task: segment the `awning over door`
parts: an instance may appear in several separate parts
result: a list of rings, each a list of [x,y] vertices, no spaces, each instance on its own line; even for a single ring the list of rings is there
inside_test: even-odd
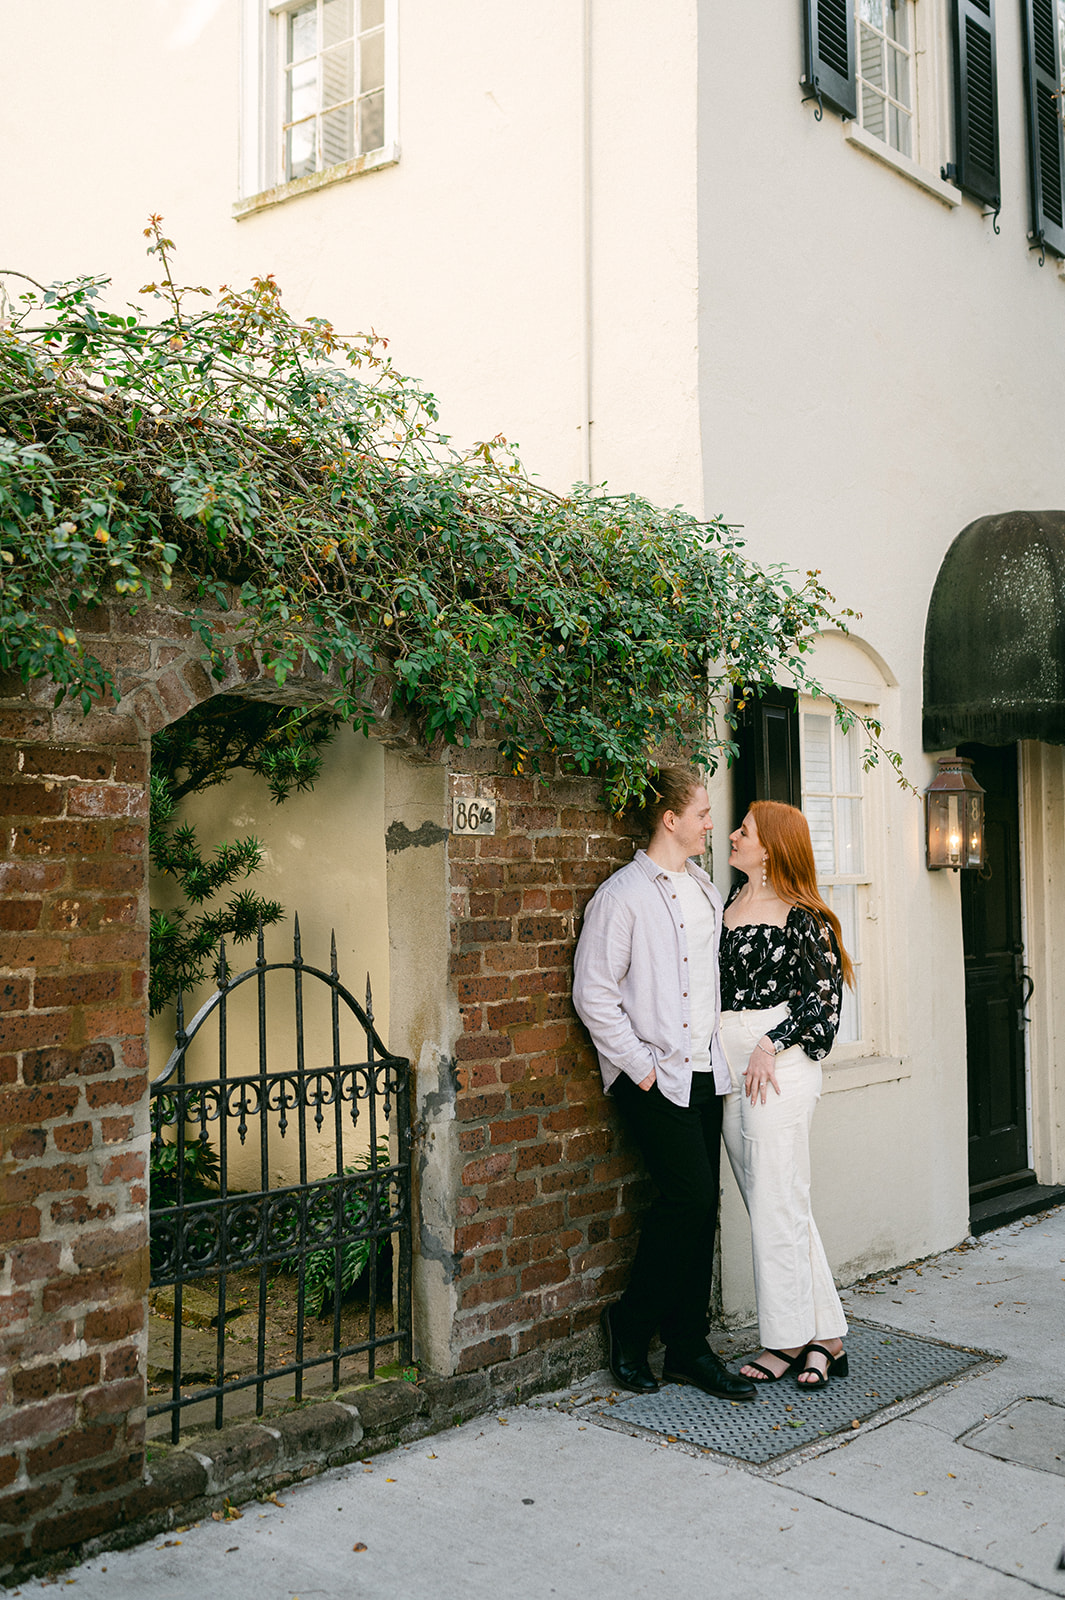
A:
[[[926,750],[942,750],[969,741],[1001,746],[1024,738],[1065,745],[1065,511],[1018,511],[977,519],[959,534],[944,557],[931,598],[925,631],[923,745]]]

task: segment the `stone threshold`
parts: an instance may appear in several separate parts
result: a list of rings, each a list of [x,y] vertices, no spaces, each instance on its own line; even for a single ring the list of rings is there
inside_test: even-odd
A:
[[[1034,1184],[975,1202],[970,1209],[970,1232],[975,1238],[1008,1224],[1059,1206],[1065,1202],[1065,1187]]]

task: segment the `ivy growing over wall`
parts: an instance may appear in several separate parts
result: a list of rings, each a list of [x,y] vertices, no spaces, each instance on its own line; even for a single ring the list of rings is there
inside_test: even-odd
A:
[[[671,740],[711,767],[730,741],[707,721],[707,699],[727,705],[736,687],[786,680],[813,689],[803,658],[816,631],[846,623],[818,576],[756,565],[728,524],[581,485],[561,496],[537,484],[502,438],[459,451],[439,430],[434,396],[393,368],[384,342],[372,335],[343,339],[325,320],[292,318],[272,276],[218,294],[175,283],[173,245],[154,216],[145,232],[159,273],[136,307],[107,308],[107,279],[86,278],[45,288],[14,273],[0,345],[0,665],[29,681],[45,677],[88,709],[109,685],[107,672],[78,639],[78,610],[103,602],[135,605],[180,575],[193,580],[192,618],[217,676],[227,651],[254,646],[280,685],[304,653],[341,680],[329,711],[368,729],[371,685],[387,684],[394,708],[413,717],[426,741],[466,742],[479,726],[493,726],[515,771],[537,772],[562,756],[581,772],[598,772],[614,808],[642,790],[650,752]],[[235,627],[222,641],[205,620],[214,605],[230,611]],[[873,760],[880,729],[869,723]]]

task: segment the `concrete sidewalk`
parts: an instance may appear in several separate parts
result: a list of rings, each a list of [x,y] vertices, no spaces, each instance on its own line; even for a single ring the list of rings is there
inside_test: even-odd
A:
[[[760,1470],[737,1466],[595,1424],[591,1397],[606,1393],[605,1373],[583,1386],[577,1405],[570,1395],[543,1399],[328,1474],[277,1496],[283,1504],[249,1503],[238,1520],[201,1523],[127,1552],[103,1554],[56,1578],[23,1583],[23,1597],[59,1586],[82,1600],[195,1600],[214,1591],[229,1600],[491,1600],[512,1596],[569,1600],[691,1600],[722,1592],[732,1600],[791,1600],[848,1594],[857,1600],[1022,1599],[1026,1595],[1065,1595],[1065,1571],[1056,1570],[1065,1534],[1065,1213],[1059,1208],[846,1295],[850,1315],[952,1343],[986,1349],[1002,1360],[930,1395],[918,1408],[863,1428],[816,1454]]]

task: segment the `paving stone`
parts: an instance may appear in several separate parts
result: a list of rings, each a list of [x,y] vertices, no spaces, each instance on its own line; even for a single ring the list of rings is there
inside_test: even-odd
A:
[[[181,1345],[181,1372],[183,1387],[194,1383],[213,1382],[216,1374],[217,1345],[215,1332],[193,1327],[183,1327]],[[174,1323],[166,1319],[152,1315],[149,1319],[148,1363],[147,1369],[149,1381],[156,1383],[170,1382],[173,1374]]]
[[[970,1449],[979,1450],[1002,1460],[1065,1476],[1065,1406],[1039,1398],[1023,1398],[961,1437],[960,1441]]]
[[[211,1486],[219,1490],[274,1463],[279,1455],[279,1439],[265,1427],[252,1424],[227,1428],[213,1435],[204,1435],[197,1439],[191,1447],[195,1454],[210,1461],[209,1476]]]
[[[423,1402],[416,1385],[401,1381],[368,1386],[345,1394],[345,1400],[357,1406],[363,1426],[367,1434],[374,1434],[401,1423],[419,1411]]]
[[[216,1294],[210,1293],[186,1283],[182,1291],[182,1324],[186,1327],[209,1329],[216,1326],[218,1315],[218,1300]],[[172,1320],[175,1316],[176,1298],[175,1286],[170,1285],[153,1290],[149,1298],[152,1310]],[[223,1316],[227,1319],[236,1315],[243,1309],[237,1300],[226,1300]]]
[[[301,1409],[270,1419],[269,1426],[281,1435],[281,1450],[286,1458],[328,1454],[359,1442],[363,1435],[360,1419],[342,1404],[325,1402]]]

